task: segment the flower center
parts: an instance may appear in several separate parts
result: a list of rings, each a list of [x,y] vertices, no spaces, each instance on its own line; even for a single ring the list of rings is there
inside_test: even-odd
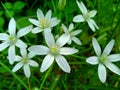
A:
[[[88,13],[87,13],[83,15],[83,18],[86,20],[88,20],[90,17]]]
[[[27,57],[23,57],[22,60],[25,64],[26,63],[28,62],[28,58]]]
[[[58,54],[59,50],[57,46],[52,46],[51,49],[52,54]]]
[[[16,42],[16,38],[12,36],[9,37],[9,42],[10,44],[14,44]]]
[[[47,27],[47,20],[45,18],[41,18],[43,19],[40,19],[40,23],[42,28],[43,28]]]
[[[99,58],[99,62],[102,63],[106,62],[107,58],[107,56],[102,56]]]

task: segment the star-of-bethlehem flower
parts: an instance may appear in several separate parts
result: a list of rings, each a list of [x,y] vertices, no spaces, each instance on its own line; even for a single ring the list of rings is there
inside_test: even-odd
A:
[[[99,78],[103,84],[106,80],[106,75],[107,75],[105,66],[110,70],[115,73],[119,75],[120,75],[120,70],[117,66],[112,63],[113,62],[115,62],[120,61],[120,54],[111,54],[110,56],[110,53],[114,45],[114,40],[111,40],[107,45],[103,51],[103,52],[102,54],[101,49],[96,39],[94,37],[92,41],[93,47],[97,56],[93,56],[86,59],[86,62],[90,64],[94,65],[98,64],[98,74]]]
[[[57,25],[60,21],[60,20],[56,18],[58,17],[55,17],[51,18],[52,12],[51,10],[48,11],[45,16],[44,16],[43,12],[39,9],[37,9],[37,16],[38,20],[34,19],[29,19],[30,22],[36,26],[32,31],[32,33],[38,33],[43,31],[49,28],[51,28]]]
[[[78,35],[80,33],[81,33],[82,30],[79,30],[73,31],[74,27],[74,25],[75,24],[71,23],[68,28],[63,24],[62,25],[63,31],[64,29],[65,34],[67,34],[71,37],[70,38],[68,42],[69,45],[70,43],[71,45],[72,41],[79,45],[81,45],[81,41],[75,36]]]
[[[45,32],[45,40],[48,46],[48,47],[41,45],[31,46],[28,50],[36,54],[37,55],[46,55],[42,63],[40,70],[42,72],[46,71],[51,65],[53,62],[55,60],[60,68],[65,72],[70,73],[70,67],[66,60],[62,55],[68,55],[73,54],[77,52],[78,52],[78,50],[73,48],[67,47],[63,47],[67,42],[68,41],[70,37],[68,35],[64,34],[59,37],[55,43],[55,41],[52,33],[50,32]]]
[[[14,63],[15,55],[15,46],[19,47],[20,48],[26,48],[27,46],[23,41],[18,38],[20,38],[28,33],[32,30],[32,26],[31,25],[21,29],[17,32],[17,35],[16,32],[16,23],[14,19],[15,18],[11,18],[9,23],[8,30],[8,34],[4,33],[0,33],[0,40],[3,41],[0,45],[0,51],[4,50],[5,49],[8,47],[9,47],[8,50],[8,57],[10,64],[13,64]]]
[[[15,67],[11,70],[14,72],[18,71],[19,69],[23,67],[24,73],[27,78],[29,78],[31,74],[30,71],[30,66],[37,67],[38,67],[38,63],[31,59],[32,57],[33,59],[34,54],[32,53],[28,53],[27,55],[27,50],[24,48],[20,50],[21,56],[16,55],[15,57],[15,61],[19,62],[14,66]]]
[[[88,11],[87,9],[83,3],[84,2],[80,2],[76,1],[78,6],[82,13],[82,15],[78,15],[73,18],[73,21],[76,22],[82,22],[87,21],[88,24],[92,31],[95,31],[95,27],[97,29],[99,29],[97,25],[93,19],[92,18],[96,15],[97,11],[96,10]]]

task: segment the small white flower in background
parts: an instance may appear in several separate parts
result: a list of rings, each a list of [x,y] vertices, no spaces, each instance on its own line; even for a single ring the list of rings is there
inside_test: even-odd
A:
[[[94,37],[92,41],[93,47],[97,56],[93,56],[86,59],[86,62],[90,64],[94,65],[98,64],[98,74],[99,78],[103,84],[106,80],[106,77],[107,75],[105,66],[110,70],[115,73],[119,75],[120,75],[120,70],[117,66],[112,63],[113,62],[115,62],[120,61],[120,54],[111,54],[110,56],[110,53],[114,45],[114,42],[116,41],[112,40],[107,44],[107,45],[103,51],[103,52],[102,54],[101,49],[96,39]]]
[[[82,13],[82,15],[78,15],[73,18],[73,20],[74,22],[84,22],[84,21],[87,21],[87,22],[92,31],[95,31],[96,29],[99,29],[99,27],[97,25],[94,20],[92,19],[96,15],[97,11],[96,10],[88,11],[84,4],[83,4],[83,2],[76,1],[77,2],[77,4]],[[97,28],[95,29],[95,28]]]
[[[69,45],[70,43],[71,45],[72,41],[79,45],[81,45],[81,41],[75,36],[78,35],[80,33],[81,33],[82,30],[79,30],[73,31],[74,27],[74,25],[75,24],[71,23],[68,28],[63,24],[62,25],[63,31],[64,29],[65,34],[67,34],[71,37],[70,38],[68,42]]]
[[[68,41],[70,37],[68,35],[64,34],[59,37],[55,43],[55,41],[52,33],[50,32],[45,32],[45,39],[48,46],[48,47],[41,45],[31,46],[28,50],[31,52],[35,53],[37,55],[46,55],[42,63],[40,70],[42,72],[46,71],[51,65],[54,61],[55,60],[60,68],[65,72],[70,73],[70,67],[68,63],[64,57],[61,55],[68,55],[73,54],[77,52],[78,52],[78,50],[73,48],[67,47],[63,47]]]
[[[52,11],[50,10],[47,12],[45,16],[44,16],[43,12],[39,9],[37,9],[37,16],[38,20],[34,19],[29,19],[30,22],[36,26],[38,27],[35,27],[32,31],[32,33],[38,33],[44,31],[46,29],[51,28],[57,25],[60,21],[60,20],[56,18],[58,17],[55,17],[51,18],[52,14]]]
[[[23,67],[24,73],[27,78],[29,78],[31,74],[30,71],[30,66],[37,67],[38,67],[38,63],[31,59],[32,58],[33,58],[35,54],[33,53],[28,53],[28,55],[26,49],[22,49],[20,50],[21,56],[16,55],[15,57],[15,61],[19,62],[14,66],[15,67],[11,70],[14,72],[18,71],[19,69]]]
[[[8,32],[9,34],[4,33],[0,33],[0,40],[3,41],[0,45],[0,51],[1,51],[7,48],[8,47],[9,47],[8,50],[8,57],[10,64],[13,64],[14,63],[15,55],[15,46],[19,47],[20,48],[26,48],[27,46],[23,41],[18,38],[20,38],[27,34],[28,33],[32,30],[32,26],[31,25],[26,27],[19,30],[17,34],[16,33],[16,23],[13,17],[12,19],[11,17],[8,28]]]

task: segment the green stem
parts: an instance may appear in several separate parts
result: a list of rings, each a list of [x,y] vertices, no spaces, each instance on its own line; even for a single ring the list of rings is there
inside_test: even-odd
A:
[[[52,69],[52,65],[48,70],[44,77],[39,89],[40,90],[42,90],[44,84],[49,74]]]
[[[25,83],[14,73],[3,63],[0,61],[0,65],[5,68],[8,72],[16,78],[26,89],[26,90],[30,90],[29,89]]]

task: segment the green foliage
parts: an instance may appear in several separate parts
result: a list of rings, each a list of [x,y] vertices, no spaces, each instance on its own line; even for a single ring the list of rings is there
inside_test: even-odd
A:
[[[107,82],[103,84],[99,81],[97,70],[97,66],[93,66],[86,63],[86,58],[90,57],[95,55],[91,41],[92,37],[96,37],[102,48],[104,48],[108,42],[112,39],[115,39],[115,46],[112,52],[113,53],[120,53],[120,1],[118,0],[82,0],[88,8],[90,10],[95,9],[97,10],[97,14],[94,19],[99,27],[100,29],[95,32],[95,33],[90,30],[87,24],[88,23],[74,23],[75,25],[75,29],[82,29],[82,33],[78,36],[82,43],[81,47],[74,44],[72,46],[80,50],[79,51],[78,53],[74,55],[66,56],[67,59],[70,65],[72,70],[70,74],[65,73],[60,70],[56,63],[47,71],[43,73],[40,73],[39,68],[31,68],[31,78],[29,79],[25,78],[25,77],[22,70],[18,71],[19,72],[14,73],[10,70],[12,69],[14,65],[9,65],[7,58],[6,51],[2,51],[2,53],[0,53],[0,90],[119,90],[120,88],[120,76],[114,74],[109,71],[108,72]],[[53,33],[56,35],[60,34],[64,31],[60,28],[62,23],[66,25],[67,27],[72,21],[73,23],[73,17],[81,13],[78,7],[77,8],[76,0],[66,0],[66,4],[62,10],[59,10],[57,5],[59,0],[33,0],[35,1],[27,0],[11,0],[10,2],[6,2],[10,0],[4,0],[4,2],[0,3],[0,33],[5,32],[7,31],[8,27],[8,22],[12,16],[13,17],[15,18],[17,22],[17,28],[19,29],[26,26],[31,24],[28,20],[28,18],[36,18],[36,12],[37,8],[40,8],[45,14],[50,8],[53,12],[52,16],[58,17],[61,21],[61,22],[58,26],[54,28]],[[40,40],[43,40],[42,34],[38,35],[38,34],[34,35],[30,33],[25,37],[23,38],[29,46],[37,44],[44,44],[45,42]],[[40,66],[43,60],[43,56],[37,56],[33,58],[40,63],[39,64]],[[115,63],[120,69],[120,62],[116,63]],[[16,53],[19,54],[19,52]]]

